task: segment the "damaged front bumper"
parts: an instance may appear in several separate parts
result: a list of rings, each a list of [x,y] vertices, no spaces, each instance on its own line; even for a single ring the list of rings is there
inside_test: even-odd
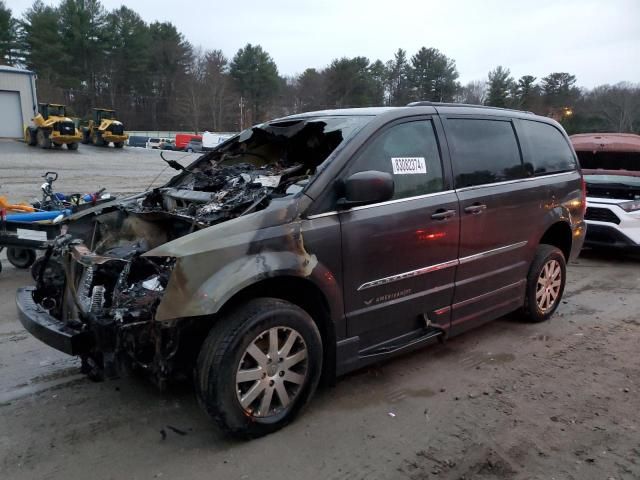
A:
[[[24,287],[17,289],[16,302],[20,321],[26,330],[41,341],[54,348],[70,355],[84,355],[90,352],[93,345],[93,339],[90,333],[70,326],[52,316],[34,300],[33,295],[36,287]]]

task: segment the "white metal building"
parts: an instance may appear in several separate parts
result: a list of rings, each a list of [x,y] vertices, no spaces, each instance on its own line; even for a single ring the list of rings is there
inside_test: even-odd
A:
[[[35,73],[13,67],[5,66],[0,66],[0,138],[22,138],[25,126],[31,123],[31,119],[37,114],[37,102],[35,80]]]

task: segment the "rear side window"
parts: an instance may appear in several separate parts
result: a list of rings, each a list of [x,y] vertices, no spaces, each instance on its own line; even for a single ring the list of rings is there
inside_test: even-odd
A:
[[[560,131],[551,125],[540,122],[525,120],[521,120],[522,133],[527,142],[530,161],[532,165],[526,167],[532,170],[534,174],[541,174],[559,172],[575,169],[575,162],[573,154],[569,145]]]
[[[523,178],[524,172],[520,152],[511,122],[506,121],[479,119],[455,119],[447,119],[447,134],[450,146],[453,153],[453,162],[456,188],[461,188]]]
[[[439,150],[433,123],[429,120],[418,120],[392,126],[375,137],[355,158],[345,177],[361,171],[374,170],[391,173],[394,178],[394,199],[404,198],[438,192],[443,189],[443,174]]]

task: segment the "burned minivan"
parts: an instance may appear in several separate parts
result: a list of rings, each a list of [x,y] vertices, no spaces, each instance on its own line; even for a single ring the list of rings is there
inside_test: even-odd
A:
[[[329,381],[354,369],[454,335],[516,310],[530,322],[548,319],[559,305],[566,279],[566,262],[578,254],[584,238],[585,187],[569,139],[556,121],[526,113],[492,108],[420,102],[405,107],[350,109],[300,114],[255,126],[234,137],[185,168],[164,186],[76,214],[38,266],[36,286],[19,289],[16,302],[24,327],[47,344],[82,359],[83,371],[95,378],[111,377],[131,369],[142,370],[161,387],[175,377],[193,378],[200,403],[225,431],[244,438],[264,435],[286,425],[310,399],[321,379]]]

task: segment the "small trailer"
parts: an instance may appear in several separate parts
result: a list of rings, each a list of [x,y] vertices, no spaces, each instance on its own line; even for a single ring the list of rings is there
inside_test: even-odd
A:
[[[17,268],[26,269],[31,267],[35,264],[37,256],[37,250],[46,250],[60,233],[65,223],[52,221],[64,212],[37,212],[48,215],[49,219],[42,219],[48,223],[15,220],[16,215],[0,215],[0,252],[6,248],[7,260]],[[0,261],[0,273],[2,270],[2,265]]]

